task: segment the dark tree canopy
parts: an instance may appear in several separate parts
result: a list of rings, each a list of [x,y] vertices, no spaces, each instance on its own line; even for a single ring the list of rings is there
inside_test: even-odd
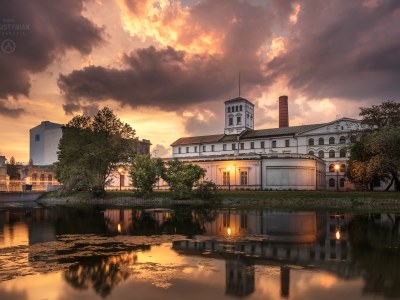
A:
[[[135,154],[137,140],[135,137],[135,132],[129,124],[123,123],[107,106],[97,112],[97,114],[92,118],[86,115],[79,115],[74,117],[67,125],[63,127],[63,135],[59,144],[58,159],[59,161],[56,166],[56,174],[57,178],[63,185],[65,191],[69,192],[77,190],[85,190],[92,191],[94,196],[100,196],[104,194],[106,184],[110,179],[111,172],[115,170],[117,166],[126,165],[130,162]]]

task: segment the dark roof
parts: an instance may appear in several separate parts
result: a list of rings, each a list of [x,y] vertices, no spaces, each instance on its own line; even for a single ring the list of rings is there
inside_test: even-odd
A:
[[[326,125],[326,123],[321,123],[323,124],[318,124],[304,125],[287,127],[277,128],[268,129],[256,130],[251,130],[244,133],[241,137],[241,139],[246,139],[264,137],[278,136],[287,135],[291,135],[318,128],[322,126]]]
[[[253,106],[255,105],[248,100],[244,98],[240,97],[237,97],[226,101],[225,102],[225,103],[234,102],[241,101],[245,101],[252,105]]]
[[[195,144],[204,143],[217,142],[222,138],[224,137],[224,134],[219,134],[217,135],[200,136],[194,137],[186,137],[180,138],[172,144],[170,145],[173,146],[182,145]]]
[[[322,123],[320,124],[316,124],[295,126],[278,128],[255,130],[250,130],[242,133],[239,140],[247,139],[278,136],[292,135],[310,130],[312,130],[328,124],[329,123]],[[185,145],[196,144],[208,143],[223,142],[230,142],[237,141],[239,134],[231,135],[219,134],[217,135],[200,136],[192,137],[185,137],[181,138],[174,142],[171,146]]]

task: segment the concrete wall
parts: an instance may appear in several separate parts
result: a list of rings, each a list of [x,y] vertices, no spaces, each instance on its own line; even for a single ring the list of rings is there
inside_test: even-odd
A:
[[[30,130],[30,159],[32,159],[34,165],[50,165],[57,161],[58,143],[62,136],[61,124],[53,123],[48,121],[44,121],[39,125],[35,127]]]

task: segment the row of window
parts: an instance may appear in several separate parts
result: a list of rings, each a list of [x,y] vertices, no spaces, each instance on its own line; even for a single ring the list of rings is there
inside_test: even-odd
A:
[[[246,171],[240,171],[240,185],[248,185],[248,172]],[[230,172],[223,172],[223,185],[230,185]]]
[[[36,173],[35,172],[32,176],[32,181],[37,181],[38,179],[38,177]],[[40,181],[43,182],[45,181],[45,174],[41,174],[40,177]],[[53,179],[52,175],[50,174],[48,174],[47,179],[47,181],[52,181]]]
[[[277,140],[276,142],[275,140],[271,142],[271,147],[276,149],[277,145]],[[286,140],[285,141],[285,147],[290,147],[290,140],[288,139]],[[261,141],[260,143],[260,147],[258,148],[265,148],[265,141]],[[255,142],[250,142],[250,149],[255,149]],[[236,150],[236,143],[232,143],[231,145],[231,149],[229,150]],[[240,143],[240,150],[245,150],[245,143]],[[202,148],[202,152],[207,152],[207,146],[203,144]],[[228,149],[227,144],[223,144],[223,151],[227,151]],[[211,145],[211,152],[215,152],[215,145]],[[186,148],[186,153],[190,153],[190,148],[188,145]],[[194,153],[197,153],[198,147],[194,145]],[[180,154],[182,153],[182,149],[180,146],[178,149],[178,153]],[[314,154],[311,150],[309,154]]]
[[[336,180],[334,178],[330,178],[328,182],[329,187],[336,187]],[[340,178],[339,183],[339,187],[344,187],[345,185],[345,180],[346,182],[345,178]]]
[[[346,142],[346,138],[345,136],[341,136],[339,139],[339,143],[341,144],[345,144]],[[335,144],[336,142],[335,137],[331,137],[328,139],[328,143],[331,144]],[[315,145],[315,141],[314,138],[310,138],[308,141],[308,145],[311,146]],[[321,138],[318,139],[318,145],[324,145],[325,143],[325,139],[321,137]],[[352,143],[356,141],[357,139],[358,138],[354,135],[353,134],[350,138],[350,140]]]
[[[346,157],[346,149],[340,149],[339,152],[339,157],[344,158]],[[328,153],[329,156],[327,157],[331,158],[335,158],[336,156],[336,152],[334,150],[330,150]],[[321,149],[318,153],[318,157],[321,158],[325,158],[325,152],[322,150]],[[308,154],[313,155],[315,155],[314,151],[309,151]]]
[[[228,113],[242,111],[243,109],[242,105],[235,105],[237,106],[233,106],[226,108],[228,109]]]

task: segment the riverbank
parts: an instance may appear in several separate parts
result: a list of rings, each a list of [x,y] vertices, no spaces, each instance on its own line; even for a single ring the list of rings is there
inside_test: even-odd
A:
[[[87,193],[78,193],[72,196],[66,197],[58,197],[53,193],[48,193],[36,201],[43,206],[63,205],[67,206],[84,205],[132,206],[166,206],[183,204],[190,205],[207,205],[212,204],[216,206],[229,207],[265,207],[287,209],[338,209],[387,210],[400,211],[400,193],[368,192],[325,192],[303,191],[220,191],[216,196],[209,200],[194,199],[184,200],[174,200],[169,197],[169,193],[164,191],[156,191],[151,198],[146,198],[136,197],[132,191],[109,191],[106,198],[102,199],[91,199]]]

